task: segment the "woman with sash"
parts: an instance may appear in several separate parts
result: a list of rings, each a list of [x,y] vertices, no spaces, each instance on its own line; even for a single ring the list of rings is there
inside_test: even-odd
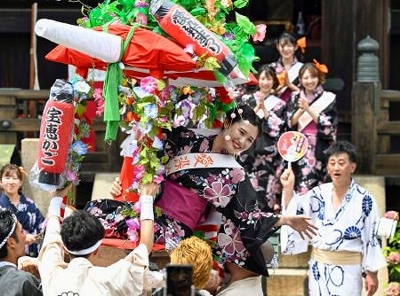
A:
[[[201,228],[202,233],[207,234],[215,226],[217,231],[216,240],[213,247],[213,252],[221,265],[227,261],[232,262],[256,274],[268,275],[267,266],[273,256],[273,248],[268,241],[269,236],[275,232],[279,226],[286,224],[303,233],[310,234],[314,229],[312,225],[308,223],[308,218],[303,216],[282,216],[264,212],[259,209],[255,192],[243,167],[235,161],[235,156],[241,152],[248,149],[253,144],[259,133],[259,119],[253,109],[248,106],[242,106],[229,110],[224,121],[222,131],[216,135],[210,136],[197,135],[194,131],[181,126],[166,132],[166,139],[164,145],[164,153],[171,158],[167,167],[167,179],[163,187],[162,194],[155,200],[155,205],[161,208],[163,215],[156,220],[156,242],[165,244],[167,250],[171,250],[184,238],[192,236],[197,227],[207,225],[209,229]],[[116,196],[122,190],[117,180],[111,188],[111,193]]]
[[[299,62],[296,56],[296,51],[300,48],[302,52],[304,52],[305,46],[305,37],[298,40],[291,34],[287,32],[283,32],[276,41],[276,47],[278,51],[280,56],[278,60],[269,65],[274,68],[279,81],[280,86],[278,90],[277,96],[286,102],[290,101],[291,94],[294,92],[299,91],[299,82],[298,77],[299,71],[303,63]]]
[[[336,106],[336,98],[335,94],[324,90],[322,85],[325,81],[325,76],[328,71],[326,66],[314,60],[316,63],[307,63],[302,66],[299,72],[299,76],[301,87],[300,92],[293,93],[291,99],[288,103],[287,112],[288,125],[290,129],[298,131],[306,135],[309,144],[307,152],[303,158],[293,164],[293,169],[296,177],[295,190],[300,194],[305,194],[307,191],[323,182],[326,174],[325,159],[325,150],[330,146],[336,142],[338,118]]]
[[[267,65],[262,65],[258,72],[258,90],[252,94],[242,96],[241,102],[253,107],[261,122],[261,132],[254,145],[249,149],[240,154],[239,161],[244,167],[249,175],[256,193],[259,206],[263,211],[270,212],[279,212],[280,208],[281,184],[279,179],[283,169],[282,159],[277,150],[277,142],[282,133],[286,130],[286,122],[285,118],[286,112],[286,102],[276,96],[275,91],[278,86],[278,81],[273,68]]]

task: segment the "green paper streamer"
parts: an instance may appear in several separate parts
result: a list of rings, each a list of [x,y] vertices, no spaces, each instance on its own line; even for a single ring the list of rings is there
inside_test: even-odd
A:
[[[110,142],[115,141],[117,136],[120,119],[118,96],[118,87],[122,82],[123,75],[122,70],[119,63],[125,53],[125,51],[129,44],[133,35],[134,31],[136,27],[132,27],[129,32],[127,36],[125,41],[121,45],[121,55],[118,62],[110,63],[107,67],[106,75],[103,88],[104,98],[105,102],[104,109],[104,115],[103,119],[106,124],[105,142]],[[103,30],[107,32],[107,27],[103,25]]]

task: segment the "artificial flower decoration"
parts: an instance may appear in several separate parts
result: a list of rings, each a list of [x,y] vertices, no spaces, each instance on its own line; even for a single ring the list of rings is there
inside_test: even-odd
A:
[[[190,1],[184,0],[174,0],[173,3],[181,6],[190,13],[207,28],[219,36],[220,40],[228,46],[238,60],[238,65],[243,74],[248,76],[249,72],[256,72],[252,65],[254,61],[260,60],[255,55],[254,47],[250,43],[250,39],[253,35],[260,40],[262,36],[262,27],[259,28],[261,34],[257,34],[257,28],[248,18],[236,12],[236,21],[227,22],[228,15],[236,9],[241,9],[248,5],[249,0],[225,0],[221,1],[211,0]],[[123,24],[140,26],[157,33],[161,35],[165,35],[159,24],[149,11],[151,0],[107,0],[97,5],[97,7],[91,7],[78,0],[83,5],[82,10],[84,17],[78,19],[77,23],[82,27],[91,28],[98,27],[111,22],[117,21]],[[219,64],[207,60],[212,56],[204,56],[202,57],[194,57],[195,60],[199,59],[199,67],[211,66],[218,71]]]
[[[97,114],[101,114],[105,108],[110,114],[110,104],[113,104],[113,127],[116,118],[120,117],[119,124],[122,130],[130,136],[123,150],[122,155],[129,158],[135,170],[135,175],[132,180],[130,190],[137,191],[139,183],[162,182],[167,156],[159,158],[160,152],[163,148],[163,129],[170,129],[175,117],[181,115],[182,111],[175,107],[182,96],[188,96],[195,106],[190,112],[193,121],[203,127],[215,127],[221,125],[224,113],[235,105],[232,86],[228,87],[229,92],[222,88],[213,94],[211,90],[204,88],[196,88],[189,86],[181,88],[166,86],[166,82],[159,79],[162,75],[154,75],[157,71],[162,74],[163,70],[161,64],[160,69],[149,69],[152,76],[141,78],[139,82],[126,78],[117,79],[113,85],[117,86],[118,90],[115,96],[118,106],[114,108],[114,91],[112,100],[101,100],[102,95],[95,91],[91,92],[90,83],[86,85],[84,81],[77,81],[77,87],[79,95],[78,102],[84,102],[84,94],[96,101],[97,107]],[[249,0],[224,0],[220,1],[210,0],[191,1],[183,0],[163,0],[166,4],[177,5],[181,6],[207,29],[216,34],[218,41],[228,47],[237,61],[237,67],[246,78],[252,72],[256,72],[252,65],[257,59],[254,48],[250,42],[250,38],[260,41],[264,40],[266,27],[262,25],[256,26],[246,17],[233,10],[245,7]],[[161,26],[150,11],[151,0],[106,0],[94,7],[90,7],[78,0],[83,5],[81,12],[85,15],[77,21],[78,25],[87,28],[97,28],[107,24],[116,23],[147,30],[172,39]],[[220,58],[208,52],[199,54],[192,45],[188,43],[183,50],[193,59],[196,69],[201,68],[213,71],[216,80],[228,86],[230,81],[220,73]],[[234,12],[235,20],[227,21],[228,14]],[[75,153],[76,157],[81,157],[85,154]],[[118,67],[118,76],[123,71]],[[84,113],[82,108],[79,115]],[[114,110],[118,111],[115,117]]]
[[[256,34],[252,35],[253,41],[255,42],[259,41],[260,42],[264,41],[266,33],[266,28],[268,27],[264,24],[260,24],[256,26]]]
[[[387,211],[384,215],[385,218],[390,219],[397,221],[396,231],[393,237],[389,238],[387,245],[383,250],[386,260],[388,264],[389,278],[389,282],[385,291],[385,295],[396,296],[400,296],[400,287],[398,283],[400,282],[400,232],[399,213],[396,211]]]
[[[93,82],[85,80],[81,77],[77,75],[73,77],[68,81],[72,84],[74,92],[74,99],[75,111],[74,126],[72,138],[72,142],[70,146],[65,167],[64,175],[65,183],[73,183],[74,185],[78,185],[80,180],[79,175],[81,164],[87,154],[89,146],[81,140],[89,137],[92,122],[85,114],[87,102],[88,99],[92,99],[94,96]],[[97,106],[103,105],[103,99],[100,90],[96,94]],[[97,110],[97,114],[101,114],[101,110]]]
[[[399,282],[389,282],[391,283],[387,284],[385,289],[384,290],[384,295],[387,296],[400,296],[400,286]]]

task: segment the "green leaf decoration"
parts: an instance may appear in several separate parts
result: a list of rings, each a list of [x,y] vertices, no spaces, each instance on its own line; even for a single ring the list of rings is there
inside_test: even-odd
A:
[[[250,35],[253,35],[257,33],[256,27],[248,18],[248,17],[242,15],[236,12],[235,14],[237,23],[239,27],[243,29],[244,32]]]

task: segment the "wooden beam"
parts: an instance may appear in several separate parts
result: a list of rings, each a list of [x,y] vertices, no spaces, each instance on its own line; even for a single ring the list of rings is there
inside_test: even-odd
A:
[[[29,99],[34,100],[47,99],[49,96],[50,90],[39,90],[19,89],[1,89],[0,87],[0,97],[10,97],[18,99]]]
[[[384,175],[382,176],[391,175],[399,175],[399,168],[398,164],[400,163],[400,154],[380,155],[378,154],[376,158],[376,162],[375,173],[377,175]]]
[[[389,135],[398,136],[399,134],[400,121],[383,121],[377,123],[377,128],[378,138],[379,136],[380,135]]]

